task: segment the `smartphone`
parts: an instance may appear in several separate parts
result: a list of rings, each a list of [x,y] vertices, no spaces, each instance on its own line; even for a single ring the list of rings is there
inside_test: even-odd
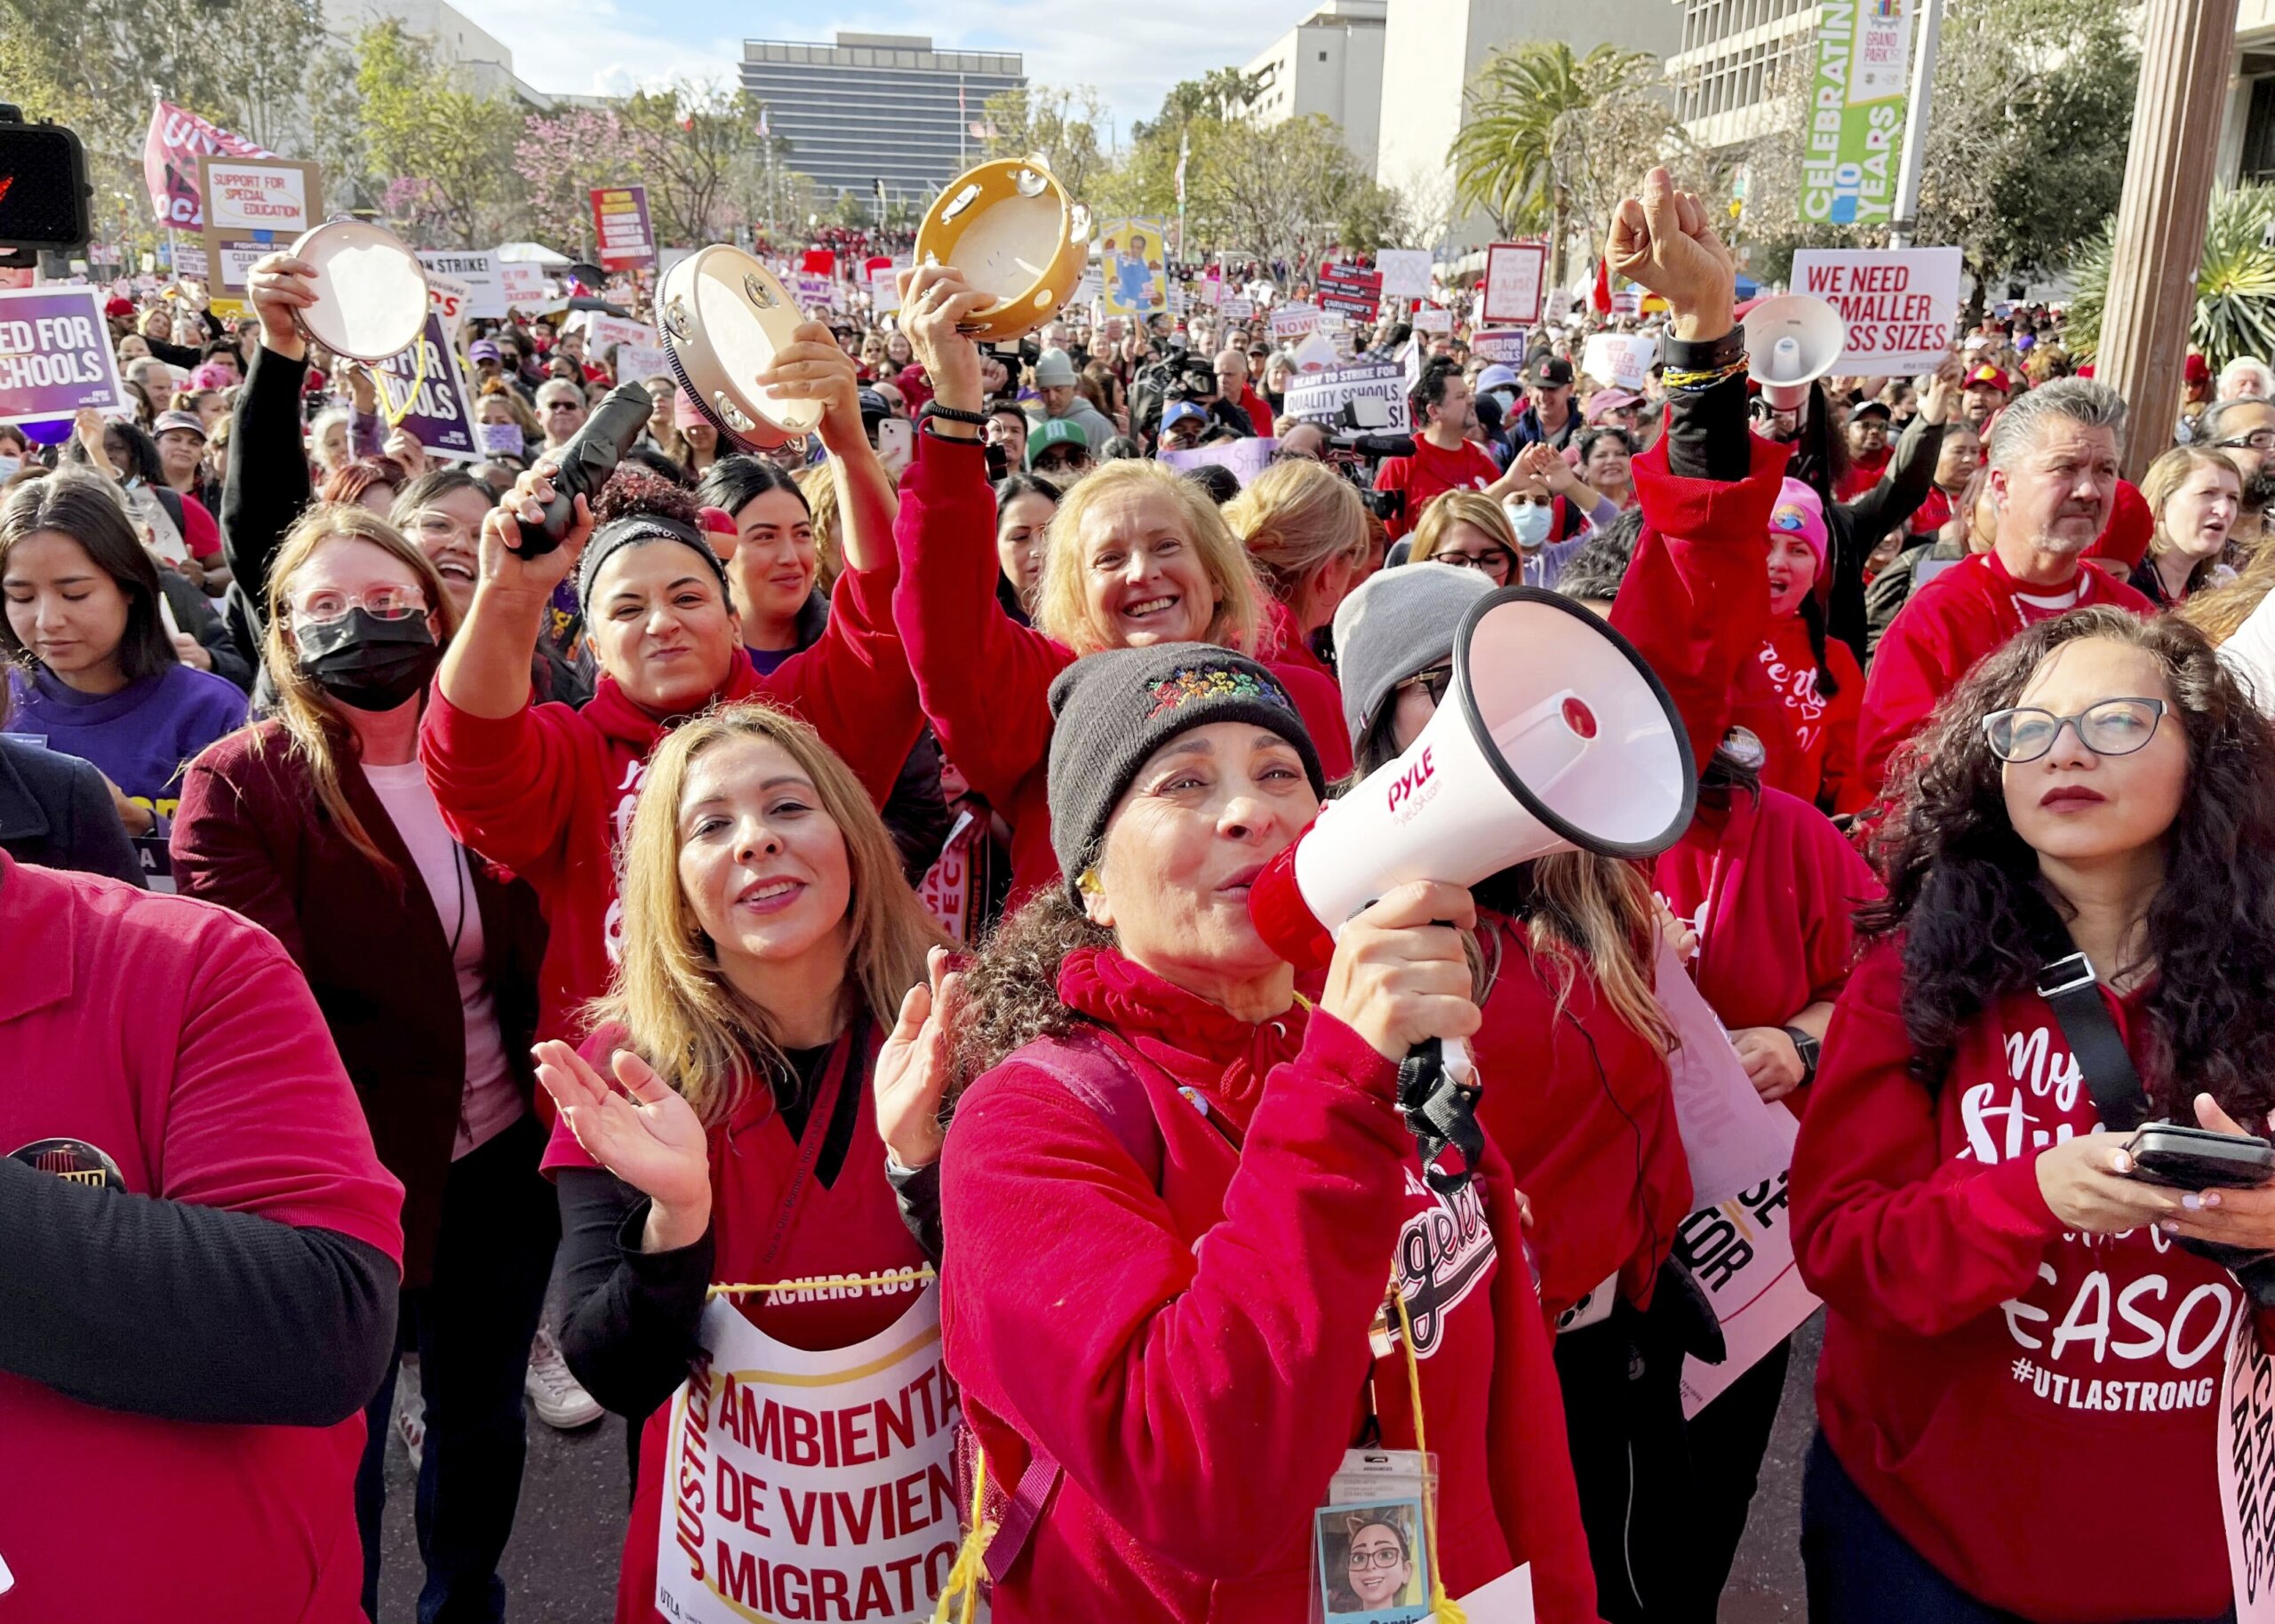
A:
[[[879,421],[877,427],[877,446],[880,460],[888,470],[897,474],[907,466],[914,455],[914,426],[906,420],[889,418]]]
[[[2151,1184],[2191,1190],[2256,1186],[2275,1176],[2275,1147],[2265,1139],[2247,1134],[2231,1134],[2188,1126],[2149,1124],[2138,1130],[2126,1148],[2135,1166],[2131,1176]]]

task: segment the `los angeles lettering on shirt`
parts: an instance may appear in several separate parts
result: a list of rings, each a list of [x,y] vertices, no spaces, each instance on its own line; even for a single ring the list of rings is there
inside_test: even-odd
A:
[[[2211,1410],[2219,1387],[2224,1341],[2239,1307],[2239,1291],[2224,1270],[2183,1249],[2159,1230],[2146,1228],[2112,1235],[2064,1234],[2040,1262],[2036,1286],[2000,1306],[2014,1356],[2008,1368],[2018,1401],[2044,1410],[2136,1413]],[[2099,1130],[2098,1118],[2077,1063],[2051,1022],[2004,1031],[2005,1074],[1970,1083],[1953,1077],[1966,1142],[1956,1159],[1991,1167]]]
[[[1407,1196],[1421,1203],[1401,1226],[1394,1257],[1395,1278],[1413,1329],[1414,1351],[1418,1358],[1431,1358],[1442,1341],[1448,1315],[1490,1278],[1498,1254],[1481,1193],[1473,1181],[1449,1195],[1433,1192],[1413,1167],[1405,1171]],[[1394,1323],[1387,1328],[1393,1341],[1400,1330]]]

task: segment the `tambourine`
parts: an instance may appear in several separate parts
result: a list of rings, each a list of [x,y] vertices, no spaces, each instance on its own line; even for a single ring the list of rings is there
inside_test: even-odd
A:
[[[291,254],[313,265],[317,303],[296,313],[307,335],[334,354],[365,363],[381,362],[417,345],[425,328],[430,303],[426,269],[413,251],[384,227],[352,219],[328,222],[306,232],[291,245]]]
[[[776,354],[794,341],[794,331],[804,319],[793,298],[761,261],[733,247],[710,245],[678,263],[663,278],[657,304],[667,360],[678,387],[730,443],[751,450],[771,450],[818,427],[824,408],[818,400],[778,399],[749,381],[770,365]]]
[[[964,330],[975,338],[997,343],[1015,339],[1049,322],[1071,296],[1085,268],[1091,223],[1090,214],[1039,162],[1024,159],[991,161],[970,169],[953,180],[923,217],[914,244],[915,263],[952,266],[975,291],[995,294],[1000,302],[969,317]]]

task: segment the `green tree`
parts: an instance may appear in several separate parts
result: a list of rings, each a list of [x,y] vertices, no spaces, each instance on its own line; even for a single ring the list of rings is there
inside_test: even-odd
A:
[[[1481,207],[1501,234],[1546,231],[1550,253],[1549,279],[1556,286],[1565,283],[1564,248],[1577,223],[1599,242],[1608,233],[1612,211],[1634,185],[1643,165],[1654,160],[1689,156],[1664,88],[1659,59],[1602,44],[1579,58],[1563,42],[1521,42],[1498,49],[1486,60],[1465,90],[1465,121],[1449,150],[1457,205]]]
[[[2190,343],[2202,352],[2215,371],[2236,358],[2275,354],[2275,247],[2270,246],[2270,233],[2275,231],[2275,186],[2246,186],[2214,191],[2203,248],[2196,275],[2197,297],[2191,324]],[[2103,318],[2113,246],[2115,219],[2113,214],[2092,235],[2071,267],[2076,286],[2064,330],[2065,346],[2082,361],[2094,358]]]
[[[1089,87],[1068,89],[1035,85],[996,93],[985,100],[980,122],[985,130],[983,155],[989,158],[1038,157],[1074,198],[1085,200],[1109,164],[1098,136],[1105,112],[1096,92]]]
[[[381,206],[404,226],[449,246],[469,246],[499,240],[518,213],[515,147],[523,131],[523,120],[507,100],[473,94],[435,64],[430,44],[391,18],[365,29],[356,39],[356,82],[371,172],[386,187]]]
[[[639,156],[640,172],[628,177],[648,187],[652,224],[660,242],[694,246],[722,237],[754,192],[764,159],[757,127],[762,103],[747,91],[681,81],[666,90],[636,93],[617,109],[624,131]]]

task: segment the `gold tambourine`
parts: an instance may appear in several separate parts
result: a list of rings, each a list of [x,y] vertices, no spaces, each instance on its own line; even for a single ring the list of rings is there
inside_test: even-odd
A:
[[[951,266],[976,291],[994,294],[1000,302],[974,314],[964,325],[971,336],[990,342],[1011,341],[1047,323],[1068,300],[1085,267],[1091,222],[1089,213],[1039,162],[1025,159],[991,161],[970,169],[952,181],[924,215],[914,244],[914,263]]]
[[[778,399],[751,382],[793,338],[803,318],[792,296],[761,262],[736,248],[713,244],[680,261],[663,277],[657,306],[666,355],[675,381],[705,418],[732,444],[751,450],[771,450],[818,428],[823,413],[818,400]]]

